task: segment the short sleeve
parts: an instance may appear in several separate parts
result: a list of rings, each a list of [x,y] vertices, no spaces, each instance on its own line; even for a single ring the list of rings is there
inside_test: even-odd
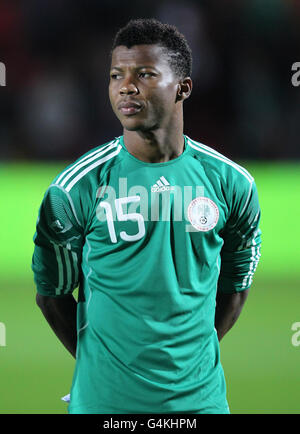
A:
[[[53,184],[46,192],[40,207],[34,238],[33,238],[35,246],[32,261],[32,268],[38,293],[48,296],[59,297],[72,293],[79,283],[81,272],[81,261],[83,242],[84,239],[83,230],[77,217],[75,207],[70,196],[64,190]]]
[[[224,243],[221,252],[221,263],[220,274],[218,284],[218,291],[226,293],[233,293],[245,290],[250,287],[261,255],[260,251],[261,243],[261,232],[259,228],[260,216],[261,214],[256,186],[254,181],[246,183],[244,182],[235,185],[232,197],[232,203],[231,214],[226,224],[223,235]]]

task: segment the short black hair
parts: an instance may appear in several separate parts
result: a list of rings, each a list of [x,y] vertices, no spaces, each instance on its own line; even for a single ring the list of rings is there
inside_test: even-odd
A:
[[[156,44],[165,49],[170,65],[174,73],[180,78],[190,77],[192,72],[192,52],[183,34],[181,34],[175,26],[161,23],[161,22],[153,18],[149,19],[137,19],[131,20],[122,28],[117,33],[113,42],[112,51],[118,46],[123,45],[130,49],[133,45],[152,44]]]

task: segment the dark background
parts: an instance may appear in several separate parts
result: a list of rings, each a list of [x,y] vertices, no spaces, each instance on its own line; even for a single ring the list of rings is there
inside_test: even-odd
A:
[[[73,160],[91,148],[99,145],[122,133],[121,126],[111,110],[108,95],[108,89],[111,44],[116,31],[131,18],[155,17],[164,22],[176,25],[186,37],[193,51],[193,77],[194,86],[191,98],[185,104],[185,134],[215,148],[229,157],[238,160],[292,160],[300,157],[300,89],[291,85],[292,64],[300,60],[300,0],[227,0],[179,1],[69,0],[28,0],[21,2],[10,0],[0,0],[0,61],[6,64],[8,86],[0,88],[0,157],[1,161],[38,160]]]

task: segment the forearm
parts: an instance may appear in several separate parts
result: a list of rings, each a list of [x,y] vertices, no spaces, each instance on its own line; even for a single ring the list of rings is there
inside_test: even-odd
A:
[[[218,336],[219,342],[223,338],[226,333],[230,330],[237,320],[242,310],[244,304],[248,295],[248,290],[247,290],[233,294],[227,294],[219,292],[217,294],[216,303],[215,326]]]
[[[37,293],[36,301],[48,323],[56,335],[73,357],[76,358],[77,333],[76,326],[76,321],[77,303],[72,295],[62,298],[57,298],[42,296]]]

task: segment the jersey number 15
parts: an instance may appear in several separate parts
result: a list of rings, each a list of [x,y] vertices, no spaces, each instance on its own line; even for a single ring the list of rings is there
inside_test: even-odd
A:
[[[117,199],[116,198],[114,202],[118,221],[136,221],[138,226],[138,232],[133,235],[129,235],[124,231],[120,231],[120,238],[126,241],[133,242],[138,240],[142,238],[145,234],[145,228],[144,219],[142,215],[138,213],[124,213],[122,206],[129,203],[134,202],[138,202],[141,198],[138,196],[132,196],[128,197],[124,197]],[[111,204],[105,201],[101,201],[99,205],[105,210],[108,229],[110,237],[112,243],[117,243],[117,238],[115,229]]]

